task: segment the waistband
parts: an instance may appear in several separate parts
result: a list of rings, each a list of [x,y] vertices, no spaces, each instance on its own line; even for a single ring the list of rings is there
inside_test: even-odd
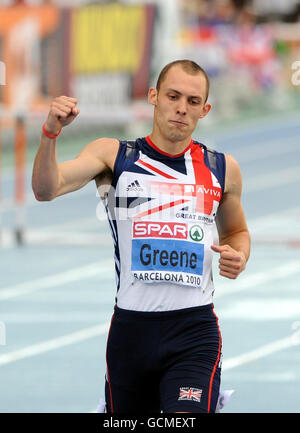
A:
[[[146,320],[159,320],[178,319],[182,319],[196,315],[200,313],[213,312],[214,304],[210,302],[210,304],[194,307],[187,308],[178,310],[162,311],[157,312],[139,311],[122,309],[116,305],[114,307],[114,317],[125,318],[123,319]]]

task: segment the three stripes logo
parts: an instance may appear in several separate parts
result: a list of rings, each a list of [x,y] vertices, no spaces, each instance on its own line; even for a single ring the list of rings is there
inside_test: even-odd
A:
[[[130,183],[127,187],[126,191],[142,192],[143,190],[143,189],[140,185],[138,181],[138,180],[133,181],[135,182]]]

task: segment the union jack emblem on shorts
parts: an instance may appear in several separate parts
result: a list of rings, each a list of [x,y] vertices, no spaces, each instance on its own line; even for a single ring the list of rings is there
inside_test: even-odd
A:
[[[178,400],[190,400],[198,402],[200,402],[202,393],[202,389],[193,388],[189,387],[182,387],[181,386]]]

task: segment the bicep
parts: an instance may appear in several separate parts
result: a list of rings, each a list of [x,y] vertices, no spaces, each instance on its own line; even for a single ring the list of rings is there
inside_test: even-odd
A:
[[[238,196],[231,195],[227,192],[223,197],[222,201],[219,206],[216,218],[216,223],[220,240],[224,239],[238,232],[244,231],[248,231],[244,213],[241,202]]]
[[[89,155],[80,155],[72,160],[66,161],[59,165],[59,184],[58,191],[56,195],[59,196],[79,189],[86,185],[90,181],[98,174],[105,169],[105,165],[103,161]]]
[[[225,238],[237,232],[243,231],[247,230],[246,220],[241,202],[242,184],[242,179],[241,172],[237,163],[233,158],[226,154],[226,163],[227,167],[226,178],[226,188],[219,206],[216,218],[216,223],[220,239]]]
[[[117,154],[119,144],[118,140],[103,138],[90,143],[81,151],[77,157],[72,160],[64,162],[59,165],[59,184],[56,196],[60,196],[69,192],[75,191],[81,188],[105,170],[112,170],[115,158]]]

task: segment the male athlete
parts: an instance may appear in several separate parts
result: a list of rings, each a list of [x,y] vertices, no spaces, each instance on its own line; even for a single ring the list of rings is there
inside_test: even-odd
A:
[[[107,413],[215,412],[220,386],[221,358],[221,336],[212,301],[213,297],[212,261],[214,252],[219,254],[220,275],[234,280],[245,268],[250,253],[250,239],[241,203],[241,174],[238,164],[232,156],[214,151],[191,138],[198,121],[206,116],[212,107],[208,102],[209,80],[204,70],[191,60],[180,60],[167,65],[161,72],[156,87],[149,90],[148,101],[154,108],[153,130],[149,136],[130,142],[101,137],[87,145],[75,159],[58,164],[56,153],[56,138],[63,127],[71,123],[79,113],[76,99],[63,96],[54,99],[43,129],[40,146],[35,159],[32,180],[33,191],[37,200],[49,200],[78,189],[95,179],[97,187],[110,186],[105,198],[105,204],[115,246],[115,260],[117,287],[116,303],[108,337],[106,356],[107,367],[105,391]],[[216,222],[219,236],[219,245],[214,244],[213,229]]]

